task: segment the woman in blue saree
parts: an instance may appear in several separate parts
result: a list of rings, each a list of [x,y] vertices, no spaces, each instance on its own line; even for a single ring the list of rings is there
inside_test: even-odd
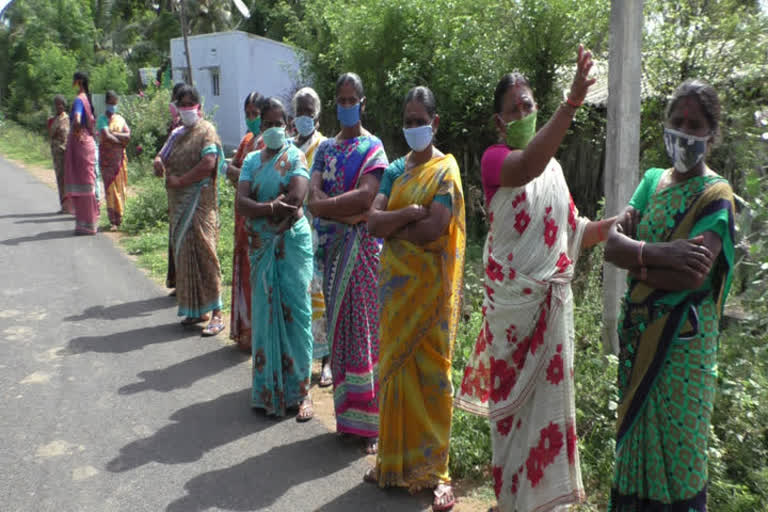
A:
[[[284,416],[287,409],[298,406],[297,421],[307,421],[313,417],[312,403],[309,394],[313,345],[311,300],[309,289],[314,267],[311,229],[303,213],[303,204],[308,192],[309,176],[306,160],[302,151],[288,142],[285,135],[286,119],[285,109],[278,99],[270,98],[263,102],[261,112],[261,130],[266,149],[249,153],[243,164],[239,181],[237,205],[238,213],[248,218],[251,272],[252,308],[251,312],[253,373],[252,407],[263,409],[269,415]]]

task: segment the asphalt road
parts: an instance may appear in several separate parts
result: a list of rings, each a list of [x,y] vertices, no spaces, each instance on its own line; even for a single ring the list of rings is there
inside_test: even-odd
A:
[[[0,158],[0,315],[0,511],[58,512],[153,511],[422,511],[429,505],[429,494],[413,498],[403,491],[383,491],[361,481],[367,463],[358,447],[343,444],[317,420],[298,425],[292,417],[279,422],[249,408],[250,362],[223,339],[200,338],[198,330],[185,330],[179,325],[174,300],[140,271],[106,236],[73,237],[73,217],[53,213],[58,209],[56,193],[23,170]]]

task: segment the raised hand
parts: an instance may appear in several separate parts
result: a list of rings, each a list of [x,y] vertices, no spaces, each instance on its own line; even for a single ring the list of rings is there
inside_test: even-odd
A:
[[[584,49],[583,45],[579,45],[577,61],[577,69],[571,87],[569,95],[570,104],[581,105],[585,98],[590,87],[596,82],[596,78],[589,78],[589,74],[593,64],[591,52]]]

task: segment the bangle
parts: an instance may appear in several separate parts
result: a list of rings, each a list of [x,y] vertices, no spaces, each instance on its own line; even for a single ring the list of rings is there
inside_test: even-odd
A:
[[[643,250],[645,243],[644,241],[641,241],[639,245],[638,256],[638,262],[641,267],[645,266],[644,265],[643,258]]]
[[[274,216],[274,204],[271,200],[269,203],[270,207],[270,215]]]
[[[581,103],[577,103],[572,100],[571,99],[569,95],[566,99],[566,103],[572,107],[576,109],[577,109],[583,104]]]
[[[642,281],[646,281],[647,279],[647,267],[643,266],[640,271],[640,280]]]

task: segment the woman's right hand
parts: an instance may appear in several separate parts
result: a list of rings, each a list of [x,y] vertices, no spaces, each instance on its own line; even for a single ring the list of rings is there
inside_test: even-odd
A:
[[[590,87],[596,82],[595,78],[589,79],[589,73],[593,65],[592,56],[591,51],[585,51],[583,45],[579,45],[577,61],[577,69],[571,87],[568,99],[575,105],[581,105],[585,98]]]
[[[671,268],[683,272],[692,272],[699,276],[706,276],[711,269],[713,262],[713,256],[711,252],[704,244],[704,237],[701,235],[690,239],[678,239],[664,244],[663,250],[664,258],[668,263]]]
[[[412,204],[406,207],[412,219],[411,222],[419,221],[425,218],[429,215],[429,209],[421,205],[416,204]]]
[[[165,168],[161,158],[158,156],[155,158],[153,163],[154,171],[155,176],[160,177],[162,177],[165,173]]]

